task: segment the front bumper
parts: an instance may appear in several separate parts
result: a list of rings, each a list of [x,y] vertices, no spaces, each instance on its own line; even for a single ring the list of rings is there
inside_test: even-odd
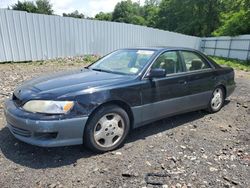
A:
[[[17,107],[12,100],[7,100],[5,103],[4,111],[7,123],[7,126],[12,134],[18,139],[22,141],[30,144],[39,146],[44,147],[55,147],[60,146],[75,145],[82,144],[83,133],[85,125],[87,121],[88,117],[75,118],[58,120],[35,120],[22,117],[23,111]]]

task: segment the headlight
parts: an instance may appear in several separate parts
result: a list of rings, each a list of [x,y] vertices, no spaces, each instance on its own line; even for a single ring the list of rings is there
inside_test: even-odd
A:
[[[25,109],[27,111],[37,113],[55,114],[65,114],[70,111],[73,107],[74,106],[74,102],[70,101],[57,101],[39,100],[31,100],[24,104],[23,109]]]

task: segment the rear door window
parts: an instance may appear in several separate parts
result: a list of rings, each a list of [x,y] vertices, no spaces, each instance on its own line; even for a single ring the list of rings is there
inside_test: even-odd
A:
[[[199,55],[193,52],[184,51],[180,52],[182,53],[184,61],[185,67],[186,65],[186,70],[189,71],[199,71],[199,70],[211,68],[206,61],[202,59]]]

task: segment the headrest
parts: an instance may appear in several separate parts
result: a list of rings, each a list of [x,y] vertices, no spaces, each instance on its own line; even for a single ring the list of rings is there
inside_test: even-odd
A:
[[[171,63],[171,65],[175,64],[174,60],[172,59],[165,59],[165,63],[168,65],[170,65]]]
[[[202,68],[202,61],[198,59],[194,59],[193,61],[192,59],[190,70],[198,70]]]

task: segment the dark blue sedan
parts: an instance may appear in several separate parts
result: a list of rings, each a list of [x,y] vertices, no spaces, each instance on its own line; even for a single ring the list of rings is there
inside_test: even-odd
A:
[[[5,114],[8,126],[12,134],[19,140],[35,145],[46,147],[73,145],[83,143],[92,150],[99,152],[109,151],[121,146],[130,130],[154,121],[170,116],[195,110],[206,109],[212,113],[219,111],[222,107],[225,99],[234,91],[235,86],[233,69],[220,66],[207,56],[198,51],[180,48],[133,48],[117,50],[107,55],[91,65],[80,70],[64,72],[44,77],[40,77],[26,82],[15,90],[11,99],[5,101]]]

